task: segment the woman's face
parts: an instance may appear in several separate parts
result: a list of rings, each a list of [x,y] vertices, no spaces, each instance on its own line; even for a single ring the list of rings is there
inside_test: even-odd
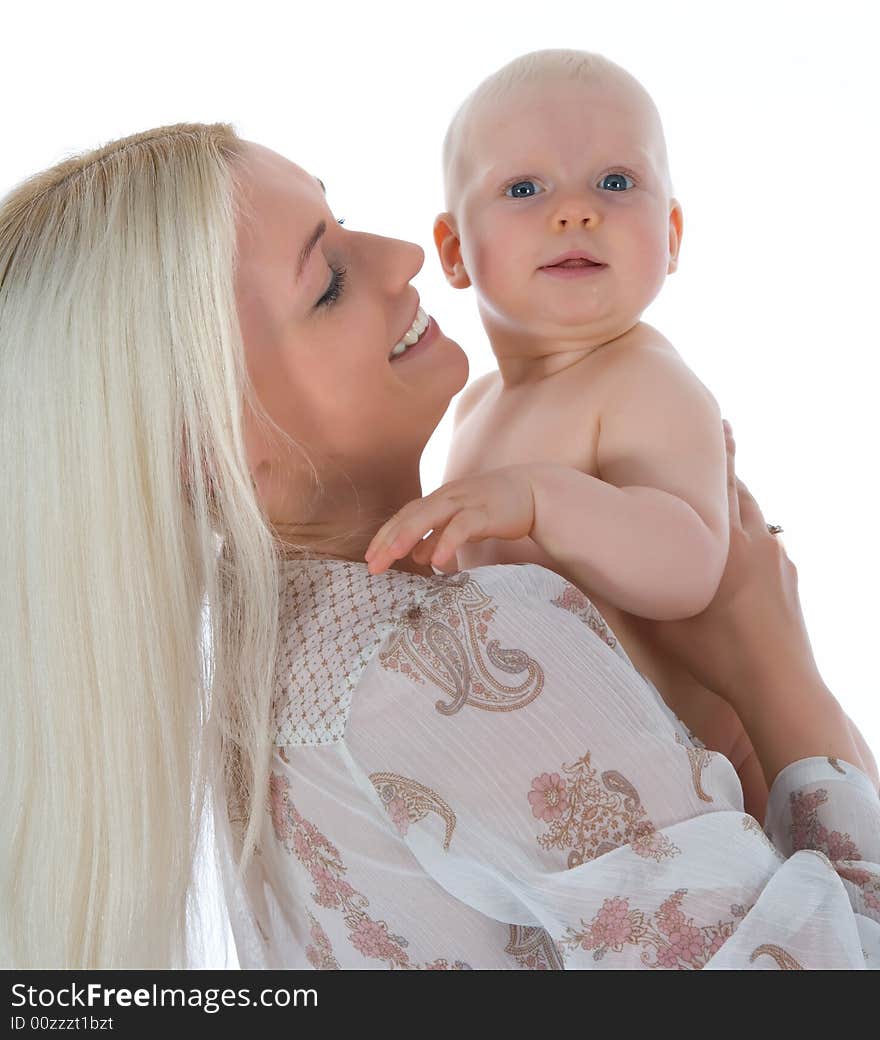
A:
[[[389,361],[389,355],[415,320],[420,299],[410,281],[423,265],[424,251],[414,244],[344,229],[330,212],[321,181],[265,147],[246,142],[241,187],[243,209],[239,221],[236,296],[247,365],[258,399],[273,420],[302,447],[328,489],[354,486],[362,505],[382,512],[384,501],[397,497],[396,487],[417,477],[422,450],[453,397],[467,381],[468,365],[464,352],[432,323],[413,351]],[[245,435],[251,470],[271,521],[291,521],[303,517],[302,474],[311,472],[300,456],[291,458],[246,410]],[[341,498],[330,495],[334,508],[340,508]]]

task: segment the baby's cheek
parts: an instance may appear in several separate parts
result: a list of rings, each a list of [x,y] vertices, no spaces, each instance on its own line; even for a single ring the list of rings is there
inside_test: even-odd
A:
[[[507,229],[498,228],[479,237],[472,250],[472,263],[468,269],[473,283],[480,292],[500,305],[509,297],[517,297],[521,294],[524,275],[523,263],[517,260],[518,249],[516,239]]]
[[[642,294],[649,303],[661,290],[665,281],[669,264],[669,253],[665,244],[657,242],[649,245],[637,253],[634,266],[638,276],[637,281]]]
[[[669,245],[667,236],[663,230],[651,223],[651,225],[636,229],[632,236],[631,251],[631,260],[634,270],[638,273],[640,281],[648,293],[658,292],[664,282],[669,264]]]

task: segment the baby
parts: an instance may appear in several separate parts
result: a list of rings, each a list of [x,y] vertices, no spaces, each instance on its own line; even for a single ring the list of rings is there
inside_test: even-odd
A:
[[[521,56],[482,82],[456,113],[443,144],[446,209],[434,222],[434,239],[447,280],[454,288],[472,287],[499,368],[469,384],[457,403],[452,444],[442,489],[402,510],[378,532],[366,555],[373,574],[413,549],[413,559],[441,565],[455,553],[459,569],[499,563],[538,563],[563,575],[593,600],[634,663],[696,736],[731,760],[743,783],[747,811],[763,820],[767,786],[742,725],[730,706],[679,669],[651,644],[644,620],[695,616],[712,601],[725,567],[729,538],[724,437],[718,404],[662,333],[639,319],[676,266],[682,235],[682,208],[674,198],[660,117],[645,89],[621,67],[596,54],[552,49]]]

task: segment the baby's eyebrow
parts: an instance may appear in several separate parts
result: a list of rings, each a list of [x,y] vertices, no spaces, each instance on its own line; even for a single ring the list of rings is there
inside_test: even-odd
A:
[[[534,176],[544,164],[540,158],[530,163],[518,161],[516,167],[508,162],[498,163],[489,168],[480,179],[482,184],[487,185],[496,181],[512,181]],[[646,177],[654,171],[654,165],[648,151],[642,151],[642,157],[622,155],[619,159],[602,164],[611,168],[615,166],[621,166],[630,168],[639,176]],[[517,169],[519,172],[510,172]]]

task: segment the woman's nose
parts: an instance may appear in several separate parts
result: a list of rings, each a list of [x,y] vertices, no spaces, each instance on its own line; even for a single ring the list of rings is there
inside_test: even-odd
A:
[[[393,240],[396,248],[396,266],[403,272],[403,281],[408,282],[421,270],[425,260],[425,253],[423,248],[417,244],[403,240]]]
[[[422,247],[412,242],[379,236],[370,236],[371,244],[369,261],[377,280],[392,288],[397,289],[406,284],[421,270],[425,259],[425,253]]]

